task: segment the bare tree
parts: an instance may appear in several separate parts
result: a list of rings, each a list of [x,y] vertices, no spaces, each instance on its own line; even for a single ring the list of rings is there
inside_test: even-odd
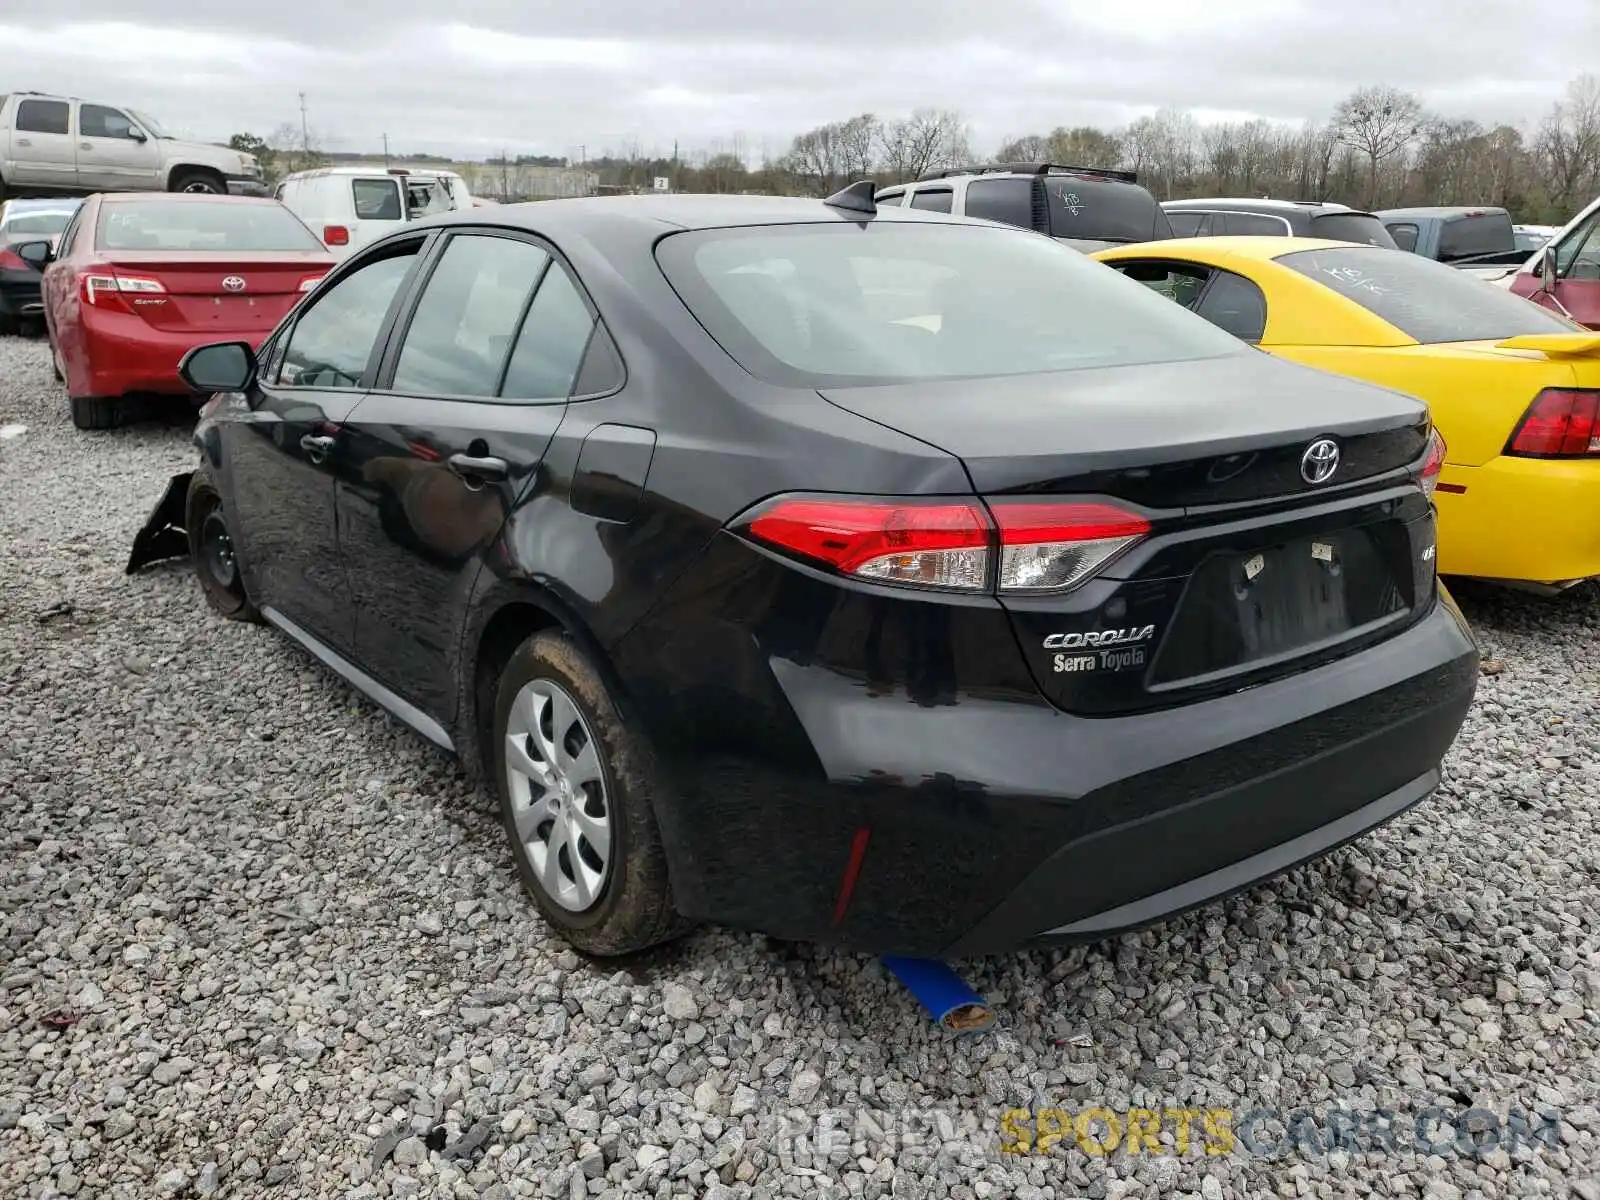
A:
[[[913,179],[932,168],[962,165],[972,157],[966,126],[959,113],[947,110],[917,109],[908,118],[891,122],[882,128],[880,138],[884,172],[897,180]]]
[[[1425,116],[1421,103],[1415,95],[1387,85],[1378,85],[1358,90],[1340,104],[1335,112],[1333,124],[1340,143],[1365,156],[1368,166],[1368,207],[1379,207],[1379,172],[1381,166],[1407,151],[1424,126]]]
[[[872,176],[881,137],[881,123],[871,113],[859,115],[838,124],[836,135],[841,172],[850,182]]]
[[[995,157],[997,162],[1040,162],[1049,161],[1051,154],[1049,138],[1041,135],[1028,135],[1023,137],[1004,141]]]
[[[1536,135],[1536,148],[1552,198],[1566,208],[1575,207],[1600,186],[1600,78],[1587,73],[1569,83],[1563,102],[1555,104]]]

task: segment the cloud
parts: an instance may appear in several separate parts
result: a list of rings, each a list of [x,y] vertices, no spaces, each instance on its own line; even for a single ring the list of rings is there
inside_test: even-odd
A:
[[[302,91],[311,125],[331,150],[374,149],[386,132],[397,152],[600,154],[608,149],[732,148],[777,154],[803,129],[868,110],[889,117],[925,104],[962,111],[980,148],[1063,124],[1118,125],[1168,104],[1192,110],[1203,119],[1257,114],[1278,121],[1322,120],[1354,87],[1380,81],[1415,91],[1441,112],[1488,121],[1535,122],[1590,61],[1600,38],[1600,5],[1558,0],[1341,0],[1236,0],[1209,6],[1181,0],[1112,4],[1099,0],[1002,0],[979,8],[963,0],[810,0],[804,4],[755,4],[745,0],[618,0],[591,6],[551,0],[389,0],[381,6],[290,0],[221,4],[211,0],[141,0],[133,23],[125,0],[72,0],[70,22],[52,17],[49,6],[15,6],[0,19],[11,85],[86,95],[150,112],[170,128],[208,139],[299,123]]]

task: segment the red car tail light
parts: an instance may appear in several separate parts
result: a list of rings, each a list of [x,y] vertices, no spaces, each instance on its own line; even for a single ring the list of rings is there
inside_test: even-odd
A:
[[[1420,475],[1420,482],[1425,495],[1431,500],[1435,493],[1446,457],[1447,447],[1444,439],[1435,426],[1430,431],[1427,453]]]
[[[326,245],[333,246],[343,246],[349,244],[349,231],[347,227],[340,225],[325,225],[323,229],[323,239]]]
[[[846,574],[875,581],[966,592],[983,591],[988,584],[992,529],[977,501],[797,498],[782,498],[760,509],[743,524],[743,532],[758,541]]]
[[[1065,592],[1095,574],[1145,535],[1151,526],[1143,517],[1107,503],[994,500],[987,506],[979,500],[793,496],[773,499],[734,526],[738,532],[777,550],[860,579],[939,590],[1009,594]]]
[[[0,270],[35,270],[32,266],[9,248],[0,247]]]
[[[1527,410],[1509,442],[1505,453],[1511,456],[1541,458],[1566,458],[1600,456],[1600,389],[1546,388],[1538,394]]]
[[[999,530],[1001,545],[998,584],[1000,593],[1059,592],[1068,590],[1099,571],[1150,531],[1150,523],[1142,517],[1109,504],[1097,502],[1016,502],[996,500],[990,506]]]
[[[90,274],[83,277],[82,287],[84,300],[92,306],[121,308],[126,309],[125,294],[136,294],[148,296],[165,296],[167,289],[159,280],[146,277],[109,274]]]

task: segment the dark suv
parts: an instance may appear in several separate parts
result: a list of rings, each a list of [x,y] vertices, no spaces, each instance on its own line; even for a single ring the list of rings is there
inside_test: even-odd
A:
[[[999,221],[1047,234],[1086,252],[1117,245],[1165,239],[1174,236],[1166,216],[1150,192],[1138,184],[1135,172],[1044,163],[1006,163],[935,170],[923,174],[916,182],[880,189],[874,199],[879,206],[900,206]]]
[[[1241,235],[1310,237],[1390,248],[1398,248],[1382,221],[1374,214],[1331,203],[1242,198],[1212,198],[1163,202],[1162,206],[1169,220],[1175,237]]]

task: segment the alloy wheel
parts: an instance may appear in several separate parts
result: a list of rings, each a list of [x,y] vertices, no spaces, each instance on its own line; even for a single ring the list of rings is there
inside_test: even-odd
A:
[[[597,903],[609,878],[612,862],[612,811],[599,756],[600,747],[578,705],[564,688],[548,678],[535,678],[523,686],[510,709],[504,744],[505,772],[517,836],[545,894],[561,908],[577,913]]]

